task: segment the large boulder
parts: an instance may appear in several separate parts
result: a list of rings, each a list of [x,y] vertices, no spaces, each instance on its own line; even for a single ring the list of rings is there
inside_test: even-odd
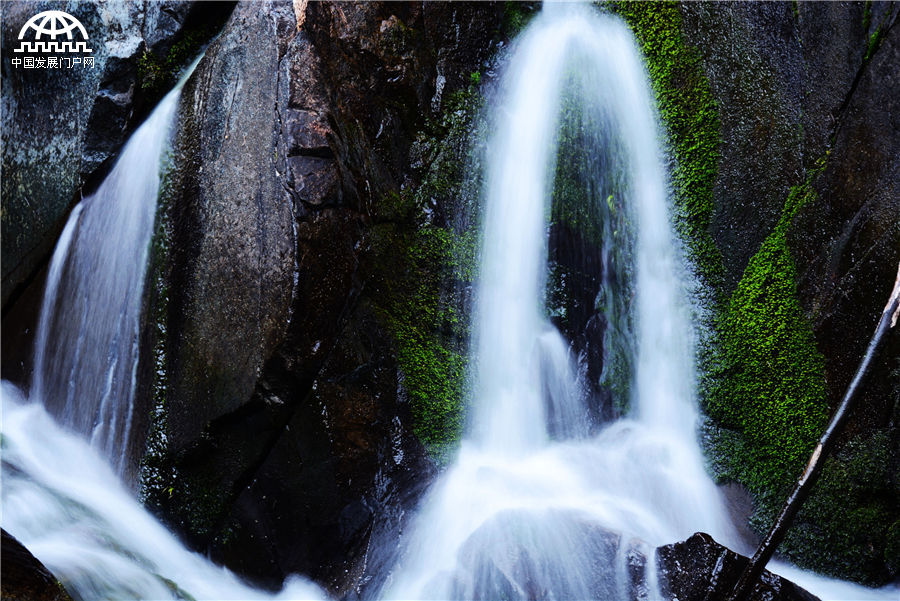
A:
[[[475,531],[459,550],[456,569],[448,576],[448,599],[543,599],[552,598],[575,599],[610,599],[619,597],[625,590],[628,598],[648,599],[644,570],[646,558],[635,546],[621,552],[624,541],[619,534],[592,523],[573,512],[558,510],[509,510],[494,516]]]
[[[441,96],[463,86],[497,34],[500,12],[495,4],[310,3],[301,14],[302,3],[240,3],[183,90],[177,140],[163,198],[151,272],[150,315],[156,338],[151,356],[163,377],[142,385],[155,398],[157,418],[145,463],[143,492],[149,506],[193,545],[257,582],[275,587],[291,572],[302,572],[341,592],[356,586],[373,540],[394,536],[434,469],[420,438],[415,435],[405,378],[398,366],[398,326],[383,298],[410,298],[422,283],[408,275],[403,262],[419,223],[393,211],[401,186],[417,186],[408,161],[411,142],[427,116],[442,112]]]

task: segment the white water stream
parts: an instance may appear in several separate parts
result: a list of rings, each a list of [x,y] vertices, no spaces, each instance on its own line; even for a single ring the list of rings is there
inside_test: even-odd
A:
[[[475,372],[473,428],[456,462],[428,497],[412,536],[406,562],[389,583],[388,598],[486,598],[500,581],[508,598],[622,598],[630,594],[626,555],[629,544],[647,553],[653,547],[686,538],[701,528],[721,540],[735,537],[718,492],[705,473],[696,440],[691,335],[681,269],[671,229],[653,105],[641,62],[629,32],[618,20],[581,11],[540,15],[520,40],[504,76],[496,131],[488,157],[481,275],[476,304],[474,352]],[[599,110],[593,121],[615,125],[617,163],[626,167],[624,204],[637,235],[634,270],[636,279],[636,356],[631,417],[612,424],[593,437],[580,436],[585,410],[566,342],[544,316],[543,301],[547,267],[547,218],[557,159],[557,137],[565,77],[574,76],[593,101],[585,110]],[[598,538],[578,533],[596,526],[612,532],[613,548],[597,557]],[[551,408],[559,426],[552,439],[547,426]],[[655,595],[652,581],[645,595]]]
[[[298,577],[292,578],[278,596],[255,590],[242,583],[236,576],[188,549],[140,505],[122,480],[129,468],[134,388],[139,357],[140,323],[146,267],[159,193],[162,155],[168,146],[183,81],[167,95],[126,144],[116,164],[95,193],[74,207],[58,243],[49,268],[35,345],[35,368],[28,399],[11,383],[2,382],[2,526],[39,558],[77,598],[85,601],[145,599],[324,599],[318,587]]]
[[[493,140],[488,149],[481,277],[476,300],[474,355],[473,425],[455,462],[427,496],[406,540],[403,555],[381,594],[391,599],[614,599],[659,597],[654,564],[649,562],[644,583],[633,576],[634,550],[645,553],[703,530],[725,544],[748,552],[733,527],[720,494],[707,474],[697,440],[693,337],[683,268],[672,230],[654,106],[641,60],[630,33],[619,20],[578,7],[547,5],[518,41],[503,78]],[[566,82],[573,78],[579,86],[588,122],[608,127],[612,164],[624,169],[624,203],[635,237],[632,264],[635,280],[634,343],[619,346],[635,350],[630,416],[585,437],[586,411],[567,343],[544,315],[543,302],[547,271],[547,221],[557,162],[578,159],[556,154]],[[896,597],[896,591],[875,591],[820,578],[791,568],[792,578],[825,598]]]
[[[380,593],[393,599],[514,598],[623,599],[633,593],[649,599],[657,595],[652,561],[645,582],[635,582],[629,571],[636,554],[704,530],[728,545],[738,542],[718,492],[704,471],[696,439],[692,336],[682,268],[671,229],[653,107],[640,60],[629,33],[617,20],[580,9],[540,15],[518,43],[505,76],[488,174],[482,273],[477,299],[473,425],[456,461],[428,493],[411,531],[400,536],[405,553]],[[310,599],[324,596],[317,587],[296,577],[276,596],[252,590],[231,573],[190,552],[138,504],[117,474],[126,466],[144,274],[159,185],[159,162],[168,140],[179,93],[172,92],[133,136],[101,189],[74,209],[51,263],[37,340],[35,376],[28,398],[8,382],[2,385],[2,522],[81,599]],[[634,377],[630,415],[591,435],[578,374],[565,341],[544,316],[548,201],[556,157],[563,78],[575,74],[598,123],[613,124],[614,160],[627,171],[621,192],[634,232]],[[826,598],[897,598],[896,591],[873,591],[784,568],[795,581]]]
[[[95,193],[74,207],[50,263],[35,344],[35,360],[30,396],[39,400],[66,427],[85,436],[122,473],[128,469],[132,454],[129,447],[134,416],[133,397],[137,374],[140,339],[140,322],[148,249],[153,229],[160,180],[158,168],[162,151],[167,145],[179,94],[173,90],[129,140],[114,167]]]

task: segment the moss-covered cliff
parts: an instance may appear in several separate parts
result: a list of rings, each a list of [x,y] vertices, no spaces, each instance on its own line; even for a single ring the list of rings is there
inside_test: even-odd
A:
[[[795,481],[850,376],[892,281],[889,268],[897,263],[900,246],[897,203],[888,197],[896,188],[897,158],[887,155],[898,141],[876,140],[870,121],[881,122],[897,96],[875,88],[873,79],[896,57],[896,8],[879,5],[775,5],[640,3],[618,2],[611,7],[631,25],[643,49],[672,151],[671,175],[680,231],[708,291],[702,302],[709,318],[700,357],[703,407],[709,419],[703,430],[711,463],[721,481],[738,481],[752,493],[756,508],[750,521],[757,533],[765,530]],[[896,578],[898,450],[896,379],[897,344],[891,343],[834,459],[780,551],[799,564],[838,576],[876,584]],[[855,156],[858,147],[873,147],[865,167]],[[832,61],[830,75],[817,79],[825,55]],[[834,172],[862,182],[849,186],[836,180]],[[853,343],[840,344],[836,330]],[[822,31],[838,32],[825,40]],[[851,176],[847,165],[859,165]]]

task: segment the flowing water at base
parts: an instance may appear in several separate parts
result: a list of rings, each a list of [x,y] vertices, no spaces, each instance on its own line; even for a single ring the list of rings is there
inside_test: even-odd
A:
[[[184,77],[129,140],[112,170],[95,193],[75,206],[57,245],[48,272],[35,346],[35,368],[28,399],[11,383],[2,382],[2,524],[57,576],[76,598],[88,601],[107,599],[308,599],[325,598],[317,587],[295,576],[277,596],[249,588],[231,573],[189,550],[139,504],[124,482],[131,480],[132,452],[133,395],[139,358],[140,324],[146,266],[159,193],[162,156],[167,147]]]
[[[138,502],[105,460],[79,436],[63,430],[40,404],[28,402],[13,385],[2,382],[3,527],[19,540],[59,578],[74,596],[85,601],[146,599],[151,600],[180,599],[240,600],[251,599],[321,599],[325,596],[317,587],[300,578],[289,580],[277,596],[256,590],[244,584],[231,572],[188,550]]]
[[[651,599],[660,597],[652,549],[704,530],[726,545],[748,552],[732,525],[719,492],[707,474],[697,441],[692,334],[684,271],[672,230],[653,104],[640,57],[629,32],[619,20],[583,8],[547,5],[514,47],[496,107],[496,132],[488,151],[481,272],[474,323],[473,424],[457,458],[426,497],[409,533],[403,538],[401,559],[381,590],[383,597],[401,599]],[[594,173],[588,187],[594,207],[617,202],[626,214],[611,231],[619,248],[606,248],[605,256],[626,254],[623,272],[605,280],[633,281],[632,326],[606,332],[604,361],[613,361],[612,349],[635,349],[623,363],[631,366],[631,414],[588,436],[582,383],[565,341],[545,316],[543,301],[547,275],[547,222],[558,162],[580,160],[560,152],[561,114],[574,103],[578,116],[579,155],[601,156],[606,173]],[[819,595],[890,598],[894,591],[871,591],[850,585],[840,590],[833,582],[794,570],[790,574]],[[629,321],[607,312],[606,322]]]

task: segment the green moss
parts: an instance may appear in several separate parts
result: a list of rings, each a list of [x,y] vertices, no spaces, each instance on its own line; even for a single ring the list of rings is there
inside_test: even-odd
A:
[[[864,31],[867,31],[869,26],[871,22],[872,10],[872,4],[871,0],[866,0],[864,3],[863,17],[862,26]]]
[[[720,320],[721,353],[712,375],[713,382],[704,403],[707,414],[723,429],[712,441],[722,461],[720,476],[740,482],[754,494],[760,506],[756,524],[763,531],[799,475],[828,419],[829,413],[824,373],[824,358],[817,349],[811,326],[799,303],[797,294],[796,269],[785,239],[793,218],[805,203],[814,201],[815,195],[808,182],[792,189],[779,222],[749,263]]]
[[[527,25],[536,13],[537,3],[533,2],[511,1],[504,2],[504,9],[503,18],[501,24],[501,33],[505,38],[510,39],[519,34]]]
[[[767,531],[808,460],[830,417],[824,358],[818,350],[811,325],[798,300],[796,270],[787,240],[795,216],[807,204],[817,201],[811,183],[824,168],[826,158],[822,158],[804,183],[791,189],[780,220],[748,264],[716,327],[722,344],[712,370],[703,408],[716,425],[709,430],[708,447],[712,451],[720,479],[738,481],[753,494],[757,508],[749,523],[759,534]],[[858,434],[827,460],[823,474],[778,551],[799,565],[836,576],[868,583],[882,583],[890,570],[881,550],[890,547],[888,528],[897,514],[897,491],[893,489],[890,432],[880,431]]]
[[[473,86],[448,96],[443,115],[426,123],[412,150],[421,180],[418,186],[387,195],[377,204],[375,217],[378,222],[373,228],[373,281],[378,314],[395,340],[399,370],[412,412],[414,432],[435,458],[442,460],[457,444],[462,434],[464,418],[467,362],[468,317],[463,308],[464,291],[474,278],[477,229],[453,226],[451,217],[465,208],[471,183],[467,179],[466,161],[474,119],[481,107],[482,99]]]
[[[897,572],[896,554],[891,555],[892,543],[896,549],[898,531],[891,532],[891,524],[897,515],[897,491],[892,487],[893,472],[890,449],[890,432],[886,429],[857,435],[828,459],[814,494],[805,504],[779,550],[800,565],[838,576],[862,582],[883,583],[885,572]]]
[[[854,433],[826,461],[824,470],[811,496],[803,506],[779,551],[797,564],[823,573],[872,585],[883,585],[895,579],[900,571],[900,489],[896,468],[898,456],[896,424],[885,428]],[[900,386],[895,386],[892,398],[894,404],[893,425],[900,416]],[[894,369],[888,376],[892,384],[900,384],[900,369]],[[768,515],[760,514],[760,527],[767,527],[763,520],[781,506],[768,509]]]
[[[471,236],[459,235],[447,228],[415,222],[421,207],[410,202],[411,210],[403,220],[374,226],[374,239],[377,295],[379,315],[395,339],[403,387],[407,392],[414,420],[413,431],[434,456],[441,457],[459,441],[463,425],[463,406],[466,363],[464,323],[449,291],[454,283],[471,279],[470,259],[459,259],[474,256],[474,240]],[[387,205],[398,205],[397,197],[384,200]]]
[[[867,46],[866,53],[864,57],[864,61],[869,61],[877,50],[881,43],[883,37],[884,31],[880,26],[869,36]]]
[[[182,70],[193,57],[197,55],[205,43],[211,39],[221,24],[211,24],[185,30],[178,42],[174,43],[165,55],[161,57],[149,51],[145,51],[138,60],[138,82],[139,86],[149,98],[150,102],[154,103],[175,85]]]
[[[671,151],[676,162],[671,174],[676,211],[676,228],[691,255],[694,265],[711,292],[719,291],[724,273],[721,256],[710,234],[710,226],[713,209],[713,193],[719,158],[718,148],[720,123],[716,104],[701,65],[699,53],[685,43],[681,31],[681,15],[675,2],[637,2],[624,1],[611,3],[610,8],[622,17],[634,33],[642,50],[661,119],[667,131]]]
[[[886,13],[882,17],[880,21],[874,25],[874,31],[867,37],[866,44],[866,51],[863,59],[864,63],[870,61],[883,42],[886,31],[891,27],[890,18],[890,13]],[[868,32],[872,22],[871,2],[866,2],[863,17],[863,26],[864,32]]]
[[[152,94],[163,88],[164,83],[167,78],[166,70],[162,61],[149,51],[144,51],[138,61],[138,79],[141,89]]]
[[[797,297],[795,268],[786,241],[787,230],[797,210],[813,196],[808,186],[797,187],[788,198],[781,221],[748,265],[742,279],[730,300],[722,296],[722,259],[710,233],[714,186],[718,162],[719,121],[717,108],[696,50],[685,45],[681,32],[681,15],[675,2],[616,2],[611,6],[632,28],[643,51],[663,123],[666,127],[676,164],[671,175],[677,212],[676,225],[711,296],[709,303],[721,349],[707,345],[703,359],[705,409],[716,425],[712,443],[721,476],[742,482],[761,499],[780,499],[804,463],[828,416],[824,376],[824,363]]]
[[[618,1],[607,3],[607,7],[622,18],[633,32],[642,52],[661,121],[666,133],[671,159],[670,180],[674,202],[676,230],[686,250],[695,273],[700,281],[701,302],[708,311],[698,351],[701,377],[700,397],[707,395],[706,388],[716,382],[710,373],[716,358],[716,316],[724,311],[727,303],[722,256],[712,237],[711,224],[714,206],[714,187],[718,171],[720,127],[718,108],[702,66],[700,56],[696,49],[687,44],[682,33],[682,18],[677,4],[673,2]]]

